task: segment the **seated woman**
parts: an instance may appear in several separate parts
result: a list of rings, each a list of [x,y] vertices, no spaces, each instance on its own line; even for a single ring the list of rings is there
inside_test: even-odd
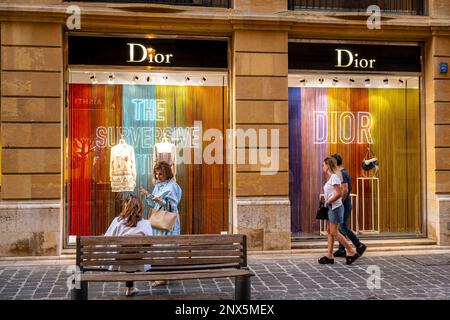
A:
[[[143,219],[144,207],[142,200],[130,194],[126,199],[123,211],[112,222],[105,234],[105,236],[133,236],[137,235],[148,236],[152,236],[153,234],[152,228],[148,220]],[[125,295],[130,296],[137,294],[138,289],[134,287],[134,283],[131,281],[127,281],[126,284],[127,290]],[[147,271],[150,267],[150,265],[145,265],[143,270]]]

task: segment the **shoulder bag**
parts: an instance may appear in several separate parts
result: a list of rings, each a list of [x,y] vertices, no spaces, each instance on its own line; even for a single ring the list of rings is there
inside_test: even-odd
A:
[[[326,206],[325,205],[323,201],[321,201],[320,204],[318,211],[317,209],[316,219],[319,220],[328,220],[328,216],[329,208]]]
[[[377,174],[378,170],[378,159],[373,153],[369,147],[361,165],[363,172],[367,172],[375,168],[375,175]]]
[[[176,222],[177,217],[176,213],[171,212],[171,208],[170,201],[167,201],[168,205],[169,206],[168,211],[159,209],[151,208],[149,213],[150,219],[149,217],[149,221],[153,229],[154,228],[159,229],[164,231],[171,232]]]

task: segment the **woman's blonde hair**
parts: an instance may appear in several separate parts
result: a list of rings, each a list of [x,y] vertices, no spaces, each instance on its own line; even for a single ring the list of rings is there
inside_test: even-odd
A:
[[[338,176],[341,180],[342,182],[342,174],[337,164],[337,160],[335,158],[331,157],[327,157],[324,161],[324,162],[328,167],[331,174],[337,174]]]
[[[141,199],[133,195],[129,195],[125,201],[125,205],[123,210],[120,214],[118,218],[119,222],[120,221],[125,219],[127,227],[136,227],[138,222],[142,220],[144,209],[143,203]]]

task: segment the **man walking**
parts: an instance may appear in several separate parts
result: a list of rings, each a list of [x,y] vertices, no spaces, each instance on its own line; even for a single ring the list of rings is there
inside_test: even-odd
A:
[[[351,179],[347,171],[343,166],[342,158],[339,154],[335,154],[331,156],[336,160],[338,166],[341,171],[343,178],[341,185],[343,194],[342,199],[344,207],[344,218],[343,222],[339,226],[340,232],[350,240],[354,245],[358,254],[361,256],[367,248],[365,244],[361,243],[357,236],[352,232],[348,226],[348,222],[351,215],[352,207],[351,200],[350,196],[352,188]],[[344,247],[339,243],[339,249],[334,253],[334,257],[346,257],[346,252]]]

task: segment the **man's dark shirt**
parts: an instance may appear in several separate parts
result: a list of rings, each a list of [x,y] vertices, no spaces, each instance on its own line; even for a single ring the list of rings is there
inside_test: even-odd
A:
[[[346,169],[342,169],[341,171],[343,178],[343,182],[341,183],[347,183],[348,185],[348,192],[346,196],[345,200],[343,203],[345,211],[349,211],[352,210],[351,198],[350,196],[352,189],[351,178],[348,173]]]

